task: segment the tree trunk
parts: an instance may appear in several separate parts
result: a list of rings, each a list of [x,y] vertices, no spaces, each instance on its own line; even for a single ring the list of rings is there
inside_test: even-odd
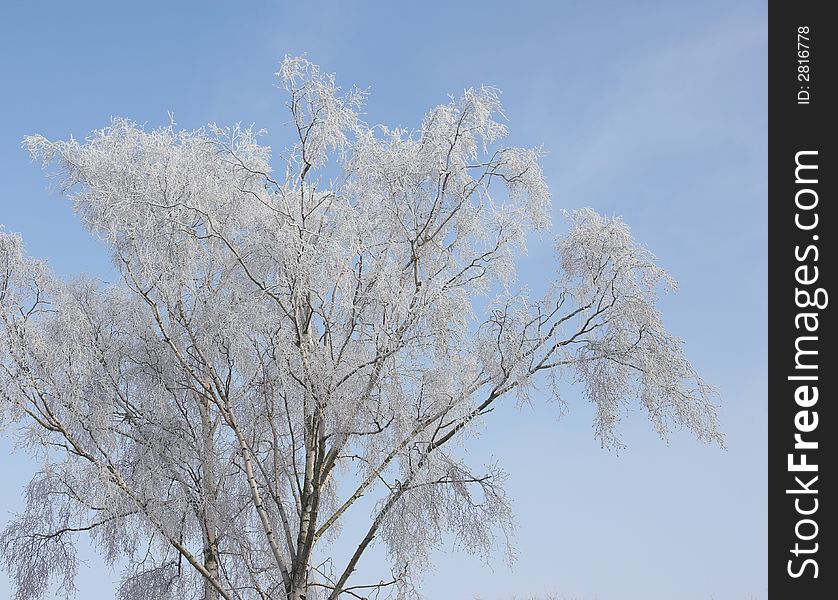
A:
[[[309,556],[297,556],[297,562],[291,572],[291,588],[288,594],[288,600],[307,600],[308,596],[308,566]]]
[[[204,567],[216,582],[220,582],[219,575],[218,528],[216,507],[218,500],[218,479],[216,471],[216,457],[214,437],[214,427],[211,416],[211,407],[209,401],[199,396],[197,404],[200,412],[203,438],[202,467],[202,488],[204,505],[202,514],[204,542],[204,549],[203,553]],[[220,595],[218,590],[209,579],[204,578],[204,600],[219,600]]]
[[[204,566],[211,575],[215,581],[219,581],[218,574],[219,568],[216,548],[210,546],[204,550]],[[205,578],[204,581],[204,600],[219,600],[219,592],[211,582]]]

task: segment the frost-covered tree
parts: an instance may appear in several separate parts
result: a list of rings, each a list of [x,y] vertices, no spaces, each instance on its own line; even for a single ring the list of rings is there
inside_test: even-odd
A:
[[[552,285],[538,298],[515,281],[514,265],[529,232],[548,228],[552,209],[537,150],[499,146],[506,132],[496,89],[473,89],[430,111],[416,131],[366,125],[359,117],[364,93],[339,90],[333,78],[302,58],[287,58],[278,75],[287,92],[294,142],[273,160],[252,129],[210,126],[194,131],[144,128],[121,118],[80,142],[25,138],[29,151],[53,171],[85,227],[108,245],[120,279],[111,285],[84,276],[67,281],[54,277],[44,263],[26,256],[19,236],[0,231],[0,392],[3,423],[43,465],[26,489],[26,509],[0,534],[0,557],[16,586],[16,600],[40,599],[50,581],[71,594],[78,563],[73,544],[79,532],[89,533],[106,560],[124,568],[118,597],[127,600],[202,598],[206,600],[364,598],[385,591],[399,597],[415,596],[414,581],[443,535],[451,535],[467,551],[483,555],[508,544],[514,521],[499,468],[468,465],[461,443],[500,401],[528,396],[537,385],[556,398],[556,372],[567,372],[596,406],[595,432],[605,447],[619,445],[617,426],[628,402],[640,402],[660,436],[684,426],[702,440],[721,443],[711,394],[682,354],[682,343],[663,328],[655,295],[675,284],[621,222],[586,209],[569,212],[569,232],[556,242]],[[393,570],[376,581],[356,581],[353,574],[373,541],[385,545]],[[329,554],[346,518],[368,523],[342,565]]]

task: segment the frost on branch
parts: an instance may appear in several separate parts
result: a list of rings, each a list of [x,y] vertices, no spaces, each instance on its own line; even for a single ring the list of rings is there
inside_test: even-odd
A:
[[[79,507],[67,501],[54,486],[50,476],[42,473],[32,480],[26,490],[27,511],[9,524],[0,534],[0,558],[17,585],[16,598],[43,598],[49,589],[48,585],[54,582],[58,583],[58,589],[67,599],[75,593],[74,581],[78,568],[78,561],[72,537],[72,522],[79,511]]]
[[[364,94],[340,90],[335,79],[304,59],[288,58],[277,73],[289,97],[290,133],[287,149],[273,158],[255,131],[237,126],[178,131],[171,126],[149,130],[121,118],[79,142],[27,137],[24,145],[54,173],[60,191],[70,198],[85,227],[108,244],[120,281],[109,286],[85,277],[62,281],[24,254],[20,237],[0,232],[0,385],[3,421],[46,467],[31,483],[27,508],[0,536],[3,562],[15,580],[19,600],[39,598],[33,580],[52,578],[70,589],[74,572],[73,536],[89,534],[107,561],[125,566],[118,595],[124,600],[139,600],[148,589],[158,598],[330,600],[389,593],[406,599],[440,541],[451,535],[463,550],[485,557],[500,547],[511,557],[514,522],[499,466],[474,467],[465,450],[497,404],[515,395],[525,400],[562,370],[574,374],[597,407],[596,433],[605,445],[618,444],[617,423],[630,399],[640,401],[660,434],[684,425],[704,441],[721,441],[709,392],[682,355],[681,342],[666,332],[656,308],[656,289],[672,282],[620,222],[586,210],[573,212],[571,231],[557,246],[560,263],[550,293],[539,299],[516,287],[515,261],[529,232],[550,226],[550,198],[536,150],[501,146],[506,130],[497,89],[471,89],[430,111],[415,131],[368,125],[358,117]],[[368,546],[382,542],[392,561],[390,573],[371,583],[355,580]],[[346,519],[365,519],[366,529],[340,564],[331,546]],[[26,537],[38,521],[43,537]]]
[[[702,441],[724,443],[717,422],[712,389],[703,382],[683,355],[681,340],[666,331],[656,306],[657,288],[675,290],[676,283],[667,272],[655,264],[655,256],[634,241],[627,226],[618,218],[608,219],[589,209],[581,209],[570,214],[571,230],[568,236],[557,243],[563,274],[562,284],[576,307],[583,308],[575,318],[578,335],[568,342],[564,355],[573,364],[589,398],[597,407],[596,430],[605,445],[619,444],[615,429],[623,406],[627,400],[636,398],[646,410],[657,432],[664,438],[672,426],[685,426]]]

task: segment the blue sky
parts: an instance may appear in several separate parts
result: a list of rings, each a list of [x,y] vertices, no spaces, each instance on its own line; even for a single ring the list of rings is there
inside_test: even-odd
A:
[[[0,21],[0,162],[3,166],[0,223],[24,236],[31,254],[48,259],[61,275],[87,271],[108,278],[111,272],[106,253],[76,222],[68,204],[47,193],[44,175],[19,147],[23,135],[38,132],[51,138],[82,137],[117,115],[154,125],[165,124],[171,110],[179,127],[242,121],[269,129],[268,142],[279,142],[286,118],[273,75],[283,55],[306,53],[346,86],[356,83],[371,90],[365,120],[409,127],[418,126],[425,111],[468,86],[490,83],[502,89],[513,145],[542,145],[549,153],[543,163],[557,210],[586,206],[622,217],[681,283],[680,292],[663,299],[665,322],[686,341],[687,354],[704,378],[717,387],[725,403],[721,415],[729,449],[707,448],[678,433],[667,444],[656,438],[640,412],[629,416],[622,429],[627,448],[619,453],[600,450],[591,430],[592,411],[571,387],[566,394],[567,415],[550,403],[501,408],[471,452],[477,459],[496,458],[507,471],[519,523],[519,560],[511,571],[499,558],[487,565],[449,549],[441,552],[423,587],[430,599],[495,599],[554,591],[568,598],[608,600],[749,600],[767,598],[766,404],[767,156],[767,13],[765,1],[597,1],[519,2],[320,2],[317,6],[280,2],[6,3]],[[21,491],[36,465],[11,449],[8,430],[0,441],[4,484],[0,490],[0,526],[21,506]],[[115,577],[91,553],[79,576],[80,599],[110,599]],[[535,283],[553,263],[548,236],[522,261],[521,278]],[[10,596],[7,578],[0,574],[0,599]]]

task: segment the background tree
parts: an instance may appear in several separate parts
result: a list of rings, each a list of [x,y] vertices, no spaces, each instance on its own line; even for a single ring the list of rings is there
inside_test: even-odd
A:
[[[269,152],[252,129],[211,126],[196,131],[146,130],[130,121],[116,120],[81,143],[30,137],[24,143],[46,165],[56,165],[59,189],[70,197],[85,227],[109,244],[121,280],[111,286],[91,279],[59,280],[40,262],[25,256],[19,236],[0,233],[0,283],[3,421],[15,424],[29,449],[43,459],[43,468],[28,485],[26,510],[0,535],[0,552],[21,600],[40,598],[51,579],[70,593],[77,563],[72,539],[88,531],[109,561],[127,565],[119,591],[120,598],[364,598],[386,589],[402,598],[416,594],[410,578],[428,566],[429,553],[447,531],[469,552],[488,554],[499,540],[511,553],[512,515],[497,465],[468,465],[458,445],[503,397],[525,398],[541,383],[557,398],[557,371],[568,371],[596,406],[595,432],[604,446],[618,446],[617,424],[627,402],[639,401],[661,437],[673,427],[688,427],[700,440],[722,443],[710,392],[682,355],[681,342],[665,330],[655,305],[657,290],[675,284],[619,220],[584,209],[568,214],[570,232],[556,243],[556,271],[547,293],[537,299],[515,284],[514,261],[530,231],[549,227],[550,200],[535,150],[498,146],[506,131],[496,90],[474,89],[428,113],[418,131],[367,126],[358,116],[365,95],[355,88],[343,94],[333,78],[302,58],[287,58],[279,74],[288,95],[295,142],[279,156],[278,174],[271,169]],[[340,529],[362,496],[377,498],[367,529],[345,565],[323,560]],[[375,582],[353,581],[352,574],[374,539],[383,541],[393,565],[391,575]]]

